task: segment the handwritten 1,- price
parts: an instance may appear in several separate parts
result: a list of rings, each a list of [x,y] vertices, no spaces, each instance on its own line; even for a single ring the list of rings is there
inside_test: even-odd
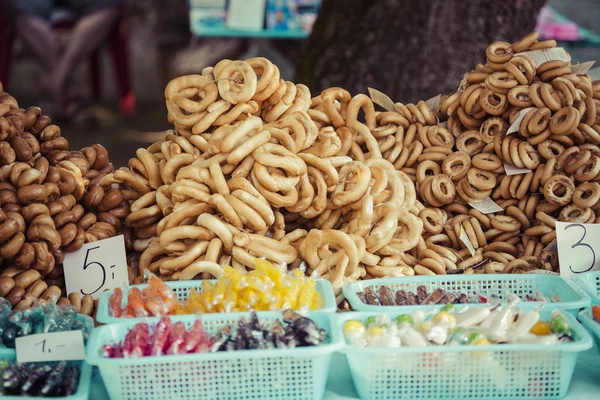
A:
[[[590,224],[574,223],[556,222],[557,243],[561,276],[567,277],[578,274],[594,270],[600,269],[600,224]]]
[[[96,300],[104,290],[117,288],[129,284],[128,277],[125,248],[123,235],[87,244],[76,252],[66,254],[63,262],[66,287],[68,293],[76,292],[85,295],[91,295]]]
[[[82,330],[73,330],[75,331],[58,332],[30,335],[15,339],[15,344],[18,362],[58,361],[65,360],[81,360],[85,358],[85,351]]]

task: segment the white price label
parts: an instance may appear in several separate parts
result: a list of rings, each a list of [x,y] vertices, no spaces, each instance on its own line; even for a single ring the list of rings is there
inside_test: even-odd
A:
[[[597,61],[589,61],[587,62],[581,63],[571,66],[571,72],[576,75],[583,75],[587,73],[596,62]]]
[[[511,125],[507,131],[506,134],[507,135],[511,133],[516,132],[518,131],[521,123],[526,114],[531,110],[535,109],[531,107],[524,109],[520,111],[515,120]]]
[[[504,168],[507,176],[522,174],[525,174],[533,171],[529,170],[531,169],[515,167],[515,165],[504,162]]]
[[[17,338],[15,339],[17,362],[28,362],[81,360],[85,359],[85,350],[82,332],[81,330],[73,330],[75,331],[56,332],[30,335]]]
[[[372,88],[368,88],[370,99],[375,103],[382,107],[388,111],[391,111],[399,113],[400,111],[393,101],[385,94],[377,90]]]
[[[551,61],[557,60],[562,61],[571,61],[570,55],[566,52],[564,48],[558,47],[554,48],[517,53],[516,55],[526,55],[530,57],[534,62],[536,64],[536,68],[546,62]]]
[[[436,95],[438,96],[433,97],[426,101],[427,106],[433,111],[436,112],[438,111],[440,105],[441,95],[441,94]]]
[[[505,210],[496,203],[489,197],[487,197],[487,198],[479,202],[473,203],[469,203],[470,206],[485,214],[489,214],[503,211]]]
[[[104,290],[118,288],[129,284],[124,239],[122,235],[111,238],[86,244],[77,252],[65,254],[63,265],[67,293],[77,292],[83,295],[92,295],[93,299],[98,299]]]
[[[472,257],[474,256],[476,251],[473,245],[465,231],[463,226],[461,225],[459,238],[465,245],[469,251]]]
[[[569,277],[577,274],[600,269],[600,229],[600,224],[592,224],[570,223],[556,221],[556,228],[557,242],[560,271],[560,275],[564,277]]]

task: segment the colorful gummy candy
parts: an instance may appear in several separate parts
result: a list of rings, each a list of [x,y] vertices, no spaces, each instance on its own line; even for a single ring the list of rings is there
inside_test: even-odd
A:
[[[366,321],[350,320],[344,324],[344,333],[348,343],[360,347],[420,347],[438,345],[481,345],[506,343],[519,344],[536,344],[553,345],[572,340],[572,334],[567,319],[559,310],[554,310],[549,321],[540,321],[540,315],[538,310],[525,311],[517,308],[513,302],[503,306],[469,307],[458,312],[453,305],[446,305],[438,312],[429,312],[417,311],[411,314],[402,314],[393,319],[385,314],[369,317]]]
[[[5,364],[1,374],[2,388],[2,394],[6,395],[40,397],[63,397],[72,395],[76,392],[79,381],[80,372],[80,368],[79,364],[73,364],[62,361],[61,362],[41,363],[19,363]]]
[[[121,289],[115,289],[109,300],[109,314],[114,317],[138,317],[204,313],[255,311],[293,309],[298,310],[313,310],[322,307],[322,299],[316,287],[316,280],[306,277],[299,268],[287,273],[265,260],[255,259],[256,269],[244,274],[230,267],[224,267],[224,275],[214,282],[202,281],[200,292],[192,289],[185,301],[179,302],[173,290],[155,276],[150,274],[148,287],[142,290],[135,287],[128,289],[126,307],[121,307],[124,294]]]
[[[600,323],[600,306],[596,305],[595,304],[592,308],[592,314],[593,318],[596,322]]]
[[[253,312],[248,319],[240,319],[236,325],[228,325],[222,326],[214,337],[204,330],[201,320],[196,320],[188,330],[183,322],[173,322],[167,317],[162,317],[158,323],[151,328],[146,322],[137,323],[127,334],[121,343],[105,345],[102,350],[102,356],[109,358],[136,358],[150,356],[175,355],[224,351],[259,349],[280,349],[310,346],[315,346],[323,342],[326,336],[326,331],[320,328],[310,319],[302,316],[291,310],[286,310],[283,314],[283,324],[278,320],[269,323],[259,320],[257,314]]]
[[[365,304],[372,305],[394,306],[415,305],[458,304],[482,304],[497,301],[497,298],[493,296],[487,296],[482,293],[473,294],[449,292],[441,288],[434,289],[430,294],[424,285],[418,285],[416,292],[408,291],[400,289],[394,292],[391,288],[385,285],[377,286],[366,286],[362,292],[358,292],[357,295]],[[536,290],[534,296],[526,295],[521,298],[522,301],[561,302],[561,297],[554,293],[549,299],[540,292]],[[519,298],[516,294],[506,291],[505,296],[506,300],[511,301]]]
[[[0,348],[15,348],[15,338],[34,334],[78,330],[82,330],[85,341],[89,335],[89,327],[76,318],[78,312],[76,308],[72,306],[67,306],[61,307],[53,303],[47,303],[41,302],[31,307],[24,310],[10,310],[10,304],[6,299],[0,297]]]

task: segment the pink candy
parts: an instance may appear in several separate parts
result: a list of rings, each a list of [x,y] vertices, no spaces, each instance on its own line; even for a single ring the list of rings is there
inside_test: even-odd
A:
[[[103,347],[102,352],[103,356],[109,358],[136,358],[150,356],[173,355],[195,353],[208,352],[213,344],[213,340],[210,334],[205,331],[200,320],[196,320],[188,332],[183,322],[176,322],[173,325],[168,317],[163,317],[156,325],[151,328],[146,322],[142,322],[135,325],[126,335],[123,341],[117,344],[108,344]]]

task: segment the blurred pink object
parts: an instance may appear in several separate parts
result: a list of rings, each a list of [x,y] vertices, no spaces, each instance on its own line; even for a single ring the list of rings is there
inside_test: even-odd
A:
[[[547,39],[552,39],[562,41],[577,41],[581,39],[578,25],[568,20],[561,16],[559,16],[551,9],[547,7],[543,7],[540,12],[535,30],[540,33],[540,38]]]

